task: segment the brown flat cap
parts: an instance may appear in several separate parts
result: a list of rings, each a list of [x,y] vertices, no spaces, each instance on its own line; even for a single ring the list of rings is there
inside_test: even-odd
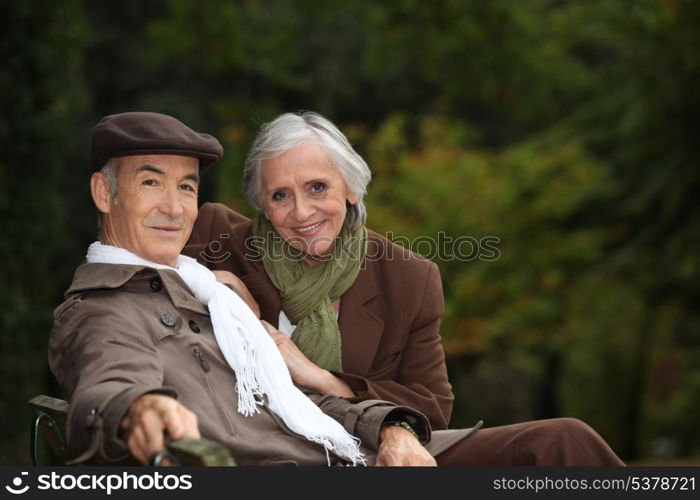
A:
[[[217,139],[210,135],[196,132],[172,116],[150,112],[128,112],[104,117],[93,129],[91,141],[91,166],[94,171],[100,170],[109,159],[122,156],[153,154],[171,154],[195,157],[199,159],[200,171],[220,160],[223,155],[223,148]]]

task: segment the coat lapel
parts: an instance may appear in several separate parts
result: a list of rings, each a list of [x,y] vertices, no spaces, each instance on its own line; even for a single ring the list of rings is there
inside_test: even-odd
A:
[[[341,334],[343,371],[362,376],[366,376],[374,359],[383,331],[383,321],[369,309],[369,302],[377,295],[374,262],[370,260],[365,261],[366,268],[360,272],[355,282],[342,297],[339,316],[339,327]]]

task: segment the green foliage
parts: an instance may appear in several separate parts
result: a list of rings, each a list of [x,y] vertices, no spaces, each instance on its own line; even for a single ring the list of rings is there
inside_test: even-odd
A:
[[[73,134],[81,104],[79,72],[82,58],[81,46],[83,27],[78,2],[65,2],[60,7],[52,2],[5,2],[0,8],[3,38],[0,55],[6,66],[0,78],[3,120],[0,126],[1,175],[0,218],[3,227],[0,242],[0,258],[2,265],[0,300],[4,311],[0,318],[0,381],[0,426],[3,430],[0,463],[28,461],[28,412],[26,401],[46,384],[46,351],[52,311],[60,297],[60,291],[72,270],[60,266],[68,248],[74,253],[73,244],[63,240],[68,230],[69,206],[62,188],[71,184],[63,176],[70,168]],[[77,253],[66,261],[78,263],[81,257]]]

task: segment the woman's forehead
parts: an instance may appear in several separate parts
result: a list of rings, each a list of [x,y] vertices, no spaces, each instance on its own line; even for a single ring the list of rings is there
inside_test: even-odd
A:
[[[341,177],[341,173],[330,157],[327,151],[321,146],[312,142],[300,145],[278,156],[263,162],[261,173],[263,184],[273,184],[279,182],[304,182],[319,177],[330,178]]]

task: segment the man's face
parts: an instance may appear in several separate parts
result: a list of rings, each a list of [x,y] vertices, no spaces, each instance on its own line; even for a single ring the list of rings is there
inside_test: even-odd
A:
[[[142,155],[121,158],[117,174],[117,196],[114,200],[108,192],[109,203],[98,204],[98,208],[104,213],[102,243],[126,249],[146,260],[175,267],[177,258],[189,237],[197,214],[197,196],[199,181],[199,164],[197,158],[175,155]]]

